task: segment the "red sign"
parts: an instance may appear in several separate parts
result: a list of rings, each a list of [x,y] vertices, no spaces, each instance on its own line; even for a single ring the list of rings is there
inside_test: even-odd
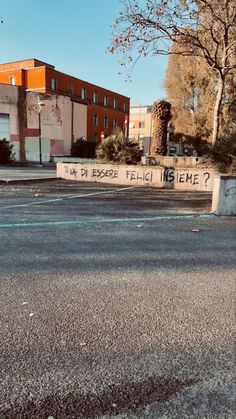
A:
[[[101,140],[103,140],[105,136],[103,131],[102,131],[100,136]]]

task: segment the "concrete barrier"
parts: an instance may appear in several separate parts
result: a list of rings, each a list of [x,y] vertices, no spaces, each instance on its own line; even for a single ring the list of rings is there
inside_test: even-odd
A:
[[[212,212],[218,215],[236,215],[236,175],[223,175],[217,174],[214,179],[213,189],[212,206]]]
[[[54,155],[53,158],[53,162],[58,163],[58,162],[71,163],[91,163],[96,162],[96,159],[88,158],[74,157],[62,155],[61,156],[57,155],[58,156]]]
[[[212,191],[213,185],[213,180],[216,172],[212,169],[184,169],[162,168],[155,166],[144,166],[122,165],[92,163],[88,164],[70,163],[57,163],[57,177],[71,180],[95,182],[100,182],[130,186],[135,185],[185,190],[208,191]]]
[[[197,168],[201,168],[201,166],[204,162],[205,159],[201,157],[176,156],[175,156],[142,156],[141,161],[143,165],[160,165],[165,167],[180,168],[190,168],[194,169]]]

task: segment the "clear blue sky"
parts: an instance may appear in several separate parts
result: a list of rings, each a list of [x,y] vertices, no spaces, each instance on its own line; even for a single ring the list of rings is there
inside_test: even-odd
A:
[[[126,74],[117,74],[123,70],[119,63],[119,57],[105,52],[110,43],[112,30],[111,26],[121,7],[120,0],[0,0],[0,13],[5,23],[0,25],[0,62],[6,62],[30,58],[37,58],[54,65],[58,70],[120,93],[130,97],[132,104],[150,104],[154,101],[165,97],[165,92],[163,88],[163,82],[167,60],[163,57],[149,57],[137,63],[134,69],[131,82],[125,82]]]

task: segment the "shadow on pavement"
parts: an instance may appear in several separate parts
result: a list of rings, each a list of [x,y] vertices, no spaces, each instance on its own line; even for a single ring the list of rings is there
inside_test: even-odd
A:
[[[165,401],[185,388],[196,384],[197,380],[191,380],[181,381],[172,377],[168,378],[164,377],[150,377],[141,382],[131,382],[122,384],[118,386],[111,385],[101,393],[96,394],[95,392],[89,394],[75,393],[70,393],[64,397],[58,394],[49,396],[43,400],[36,402],[32,401],[28,402],[23,406],[14,406],[3,413],[3,418],[8,419],[18,418],[25,419],[33,418],[42,419],[47,419],[50,417],[61,419],[94,418],[101,415],[115,415],[127,411],[134,411],[154,402],[161,401]]]

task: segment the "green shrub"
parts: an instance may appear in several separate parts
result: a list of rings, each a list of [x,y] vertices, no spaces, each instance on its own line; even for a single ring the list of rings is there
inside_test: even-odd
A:
[[[236,173],[236,124],[232,124],[228,130],[228,134],[223,137],[218,139],[213,147],[210,143],[198,137],[192,137],[177,133],[174,137],[174,141],[178,142],[181,138],[182,143],[190,144],[196,149],[197,155],[204,158],[205,163],[213,165],[217,170],[223,173]]]
[[[122,131],[116,132],[113,135],[109,136],[102,141],[97,148],[96,154],[98,158],[102,160],[107,162],[111,162],[127,164],[136,164],[141,161],[142,150],[139,149],[139,144],[132,139],[127,138],[123,135]]]
[[[0,162],[1,164],[6,163],[8,163],[14,159],[14,153],[12,152],[13,146],[13,145],[8,142],[5,138],[1,140],[0,141]]]
[[[96,152],[95,154],[97,144],[89,141],[87,141],[82,137],[73,142],[71,150],[71,156],[74,157],[93,158],[97,157],[96,156]]]
[[[218,140],[213,147],[209,145],[206,153],[209,157],[214,166],[221,172],[226,173],[236,173],[236,131],[225,137]]]

